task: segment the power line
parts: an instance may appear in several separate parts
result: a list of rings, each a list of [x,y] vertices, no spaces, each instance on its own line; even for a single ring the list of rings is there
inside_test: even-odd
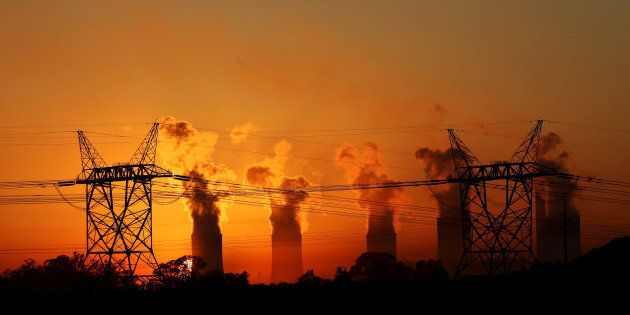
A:
[[[589,144],[585,144],[570,142],[562,141],[561,143],[566,145],[575,146],[594,148],[610,150],[619,151],[630,152],[630,148],[611,147],[607,146]],[[457,129],[457,131],[468,133],[500,137],[517,139],[522,140],[522,138],[517,136],[510,135],[504,134],[499,134],[466,130]]]
[[[630,129],[626,129],[607,127],[597,126],[591,125],[566,122],[554,121],[546,120],[544,121],[550,123],[554,124],[558,124],[562,125],[578,127],[594,129],[611,131],[627,133],[630,133]]]
[[[153,123],[141,122],[131,122],[129,123],[96,123],[88,124],[84,123],[78,124],[60,124],[38,125],[24,125],[4,126],[0,126],[0,129],[20,129],[41,128],[45,128],[68,127],[82,127],[105,126],[116,126],[139,125],[149,125]]]

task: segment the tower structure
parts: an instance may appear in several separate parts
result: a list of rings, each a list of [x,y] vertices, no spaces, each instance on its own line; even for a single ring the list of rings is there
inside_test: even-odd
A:
[[[556,171],[537,163],[538,148],[542,131],[542,121],[537,121],[534,127],[512,156],[511,160],[482,165],[471,151],[457,135],[453,129],[448,130],[456,172],[451,176],[450,181],[459,183],[460,199],[460,209],[462,217],[463,253],[457,268],[455,275],[461,275],[468,267],[481,265],[487,274],[505,273],[530,263],[534,256],[532,249],[532,223],[533,177],[555,175]],[[491,209],[488,205],[488,186],[505,189],[504,201],[498,209]],[[498,186],[494,183],[504,182]]]
[[[134,278],[151,275],[158,264],[153,251],[152,236],[152,179],[159,177],[172,177],[171,173],[155,164],[159,124],[155,123],[128,163],[121,165],[109,166],[88,139],[83,131],[78,131],[78,136],[82,165],[82,171],[75,183],[85,185],[86,201],[86,268],[98,265],[121,272],[122,276]]]

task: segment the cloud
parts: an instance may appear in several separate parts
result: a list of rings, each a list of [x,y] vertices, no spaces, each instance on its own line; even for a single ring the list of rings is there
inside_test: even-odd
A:
[[[444,179],[454,171],[454,166],[451,148],[445,150],[433,149],[426,147],[422,147],[415,152],[415,156],[423,165],[426,176],[431,179]],[[451,183],[443,186],[431,188],[432,195],[440,211],[440,217],[444,218],[446,217],[458,219],[460,214],[457,209],[459,206],[459,186]]]
[[[270,167],[266,166],[253,166],[248,168],[246,172],[246,179],[249,184],[262,187],[272,187],[273,179],[276,175],[272,172]]]
[[[183,120],[178,120],[173,117],[168,116],[160,119],[160,133],[165,139],[160,146],[160,164],[171,170],[174,174],[182,174],[201,181],[211,180],[216,181],[233,181],[236,177],[234,171],[224,164],[216,164],[212,161],[211,156],[218,137],[215,133],[201,132],[194,128],[190,122]],[[209,189],[208,185],[200,182],[188,182],[184,184],[187,190],[185,201],[186,208],[189,212],[193,221],[193,233],[211,233],[220,234],[220,221],[225,220],[225,216],[221,209],[220,201],[228,195],[216,191],[222,191],[219,186]],[[194,231],[199,228],[204,231]]]
[[[302,220],[302,215],[300,206],[302,202],[304,202],[309,195],[305,192],[301,191],[292,191],[294,192],[283,193],[282,195],[283,201],[271,200],[271,212],[269,219],[272,226],[272,234],[276,235],[283,234],[301,234],[302,230],[301,224]],[[306,188],[310,186],[309,180],[301,176],[291,178],[284,178],[278,188],[285,189],[293,189]]]
[[[233,143],[238,144],[242,143],[240,142],[245,142],[250,135],[255,133],[257,131],[257,127],[251,122],[248,122],[248,123],[238,126],[233,127],[230,133],[230,137]]]
[[[343,144],[335,149],[335,159],[340,166],[344,167],[349,182],[356,184],[393,183],[382,166],[380,155],[377,144],[370,142],[366,142],[361,150],[351,144]],[[393,202],[402,192],[402,188],[389,188],[387,189],[367,189],[358,191],[359,196],[357,201],[360,206],[367,211],[368,217],[368,233],[395,233],[394,224],[395,209]]]
[[[545,186],[546,193],[542,196],[548,201],[547,214],[557,216],[562,215],[565,206],[568,215],[577,215],[578,211],[574,204],[573,195],[575,191],[578,187],[576,182],[570,179],[553,176],[547,176],[540,179]],[[567,172],[571,156],[562,143],[561,137],[557,134],[553,132],[549,132],[541,137],[538,155],[538,162],[561,172]]]
[[[293,189],[310,187],[310,183],[304,176],[290,177],[286,176],[284,168],[292,148],[291,144],[284,140],[274,144],[274,156],[271,158],[267,157],[262,161],[251,166],[246,171],[245,178],[248,184],[268,188]],[[302,192],[287,192],[281,194],[280,198],[270,195],[269,198],[271,213],[269,218],[272,226],[272,233],[292,233],[297,231],[300,233],[306,230],[308,223],[306,219],[306,213],[300,212],[300,205],[309,195]]]

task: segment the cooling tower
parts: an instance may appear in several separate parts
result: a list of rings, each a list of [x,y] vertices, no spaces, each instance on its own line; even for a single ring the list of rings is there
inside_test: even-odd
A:
[[[535,198],[535,218],[536,235],[536,254],[538,259],[541,259],[542,255],[543,243],[544,238],[543,233],[544,227],[544,222],[547,216],[546,201],[542,198],[542,194],[540,191],[536,191]],[[544,188],[541,188],[541,191],[544,192]]]
[[[274,283],[284,282],[291,283],[296,282],[303,272],[302,269],[302,236],[299,234],[276,234],[272,235],[272,255],[271,282]]]
[[[463,240],[461,220],[460,216],[450,215],[452,216],[440,217],[437,218],[438,250],[438,258],[442,263],[449,275],[453,276],[461,259],[463,251]]]
[[[536,215],[537,258],[542,262],[564,262],[566,257],[567,262],[571,262],[581,254],[580,215],[574,211],[570,211],[565,215],[564,203],[558,200],[547,204],[537,193],[536,198]]]
[[[367,252],[382,253],[388,253],[395,257],[396,257],[396,232],[382,232],[370,233],[368,232],[366,236],[367,244]]]
[[[200,257],[206,264],[202,271],[203,272],[216,272],[223,273],[222,248],[222,234],[211,234],[197,233],[193,232],[191,236],[192,246],[192,255]]]
[[[542,262],[564,262],[565,258],[565,244],[566,246],[566,255],[567,262],[571,262],[580,255],[580,216],[574,214],[566,217],[566,230],[563,216],[557,215],[549,216],[544,219],[541,225],[541,231],[537,233],[542,240],[540,244],[541,248],[538,249],[538,259]],[[566,236],[566,245],[565,242],[565,234]]]

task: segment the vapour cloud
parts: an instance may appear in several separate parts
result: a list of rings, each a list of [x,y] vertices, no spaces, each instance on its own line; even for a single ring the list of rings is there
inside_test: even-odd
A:
[[[337,148],[335,152],[335,159],[339,165],[344,167],[349,182],[356,184],[393,183],[386,173],[382,165],[377,145],[372,142],[364,143],[362,150],[351,144],[344,144]],[[386,189],[368,189],[359,191],[358,204],[367,211],[368,217],[368,233],[395,233],[394,224],[395,208],[392,202],[402,193],[402,188],[388,188]]]
[[[287,177],[284,172],[285,164],[292,147],[287,141],[283,140],[274,145],[274,156],[270,158],[269,157],[258,163],[249,167],[246,171],[245,178],[248,184],[265,188],[278,188],[288,190],[284,193],[281,193],[280,197],[269,195],[271,213],[269,218],[272,228],[272,234],[299,234],[307,228],[306,214],[301,211],[300,205],[305,201],[308,196],[307,192],[299,191],[299,188],[305,188],[310,186],[310,182],[303,176],[291,177]]]
[[[440,179],[447,178],[454,170],[454,164],[453,160],[452,149],[441,150],[424,147],[418,149],[415,153],[415,157],[423,164],[426,175],[429,179]],[[456,210],[459,206],[459,187],[455,184],[448,184],[441,187],[437,187],[431,188],[432,196],[435,200],[440,211],[440,217],[444,218],[448,217],[457,218],[460,213]]]
[[[201,181],[211,180],[216,181],[233,181],[236,177],[234,172],[225,165],[212,163],[211,156],[218,137],[215,133],[205,132],[200,132],[194,128],[190,122],[182,120],[178,120],[173,117],[168,116],[160,119],[160,131],[165,141],[160,146],[160,155],[163,161],[161,163],[175,174],[182,174]],[[221,199],[227,195],[216,191],[222,190],[215,187],[211,191],[205,183],[195,182],[188,182],[184,184],[187,191],[185,202],[186,208],[190,213],[193,221],[193,234],[197,228],[202,230],[198,233],[220,233],[220,226],[222,213],[220,203]]]
[[[547,216],[562,215],[565,206],[568,215],[577,215],[578,211],[574,204],[573,195],[577,187],[576,182],[570,179],[553,176],[553,177],[541,177],[539,181],[546,185],[546,192],[542,197],[548,201]],[[570,160],[570,154],[562,144],[562,140],[560,136],[553,132],[549,132],[541,137],[538,155],[538,162],[544,165],[552,168],[560,172],[567,172]]]
[[[257,127],[251,122],[238,126],[233,127],[230,133],[230,137],[233,143],[238,144],[247,140],[248,137],[257,131]]]

